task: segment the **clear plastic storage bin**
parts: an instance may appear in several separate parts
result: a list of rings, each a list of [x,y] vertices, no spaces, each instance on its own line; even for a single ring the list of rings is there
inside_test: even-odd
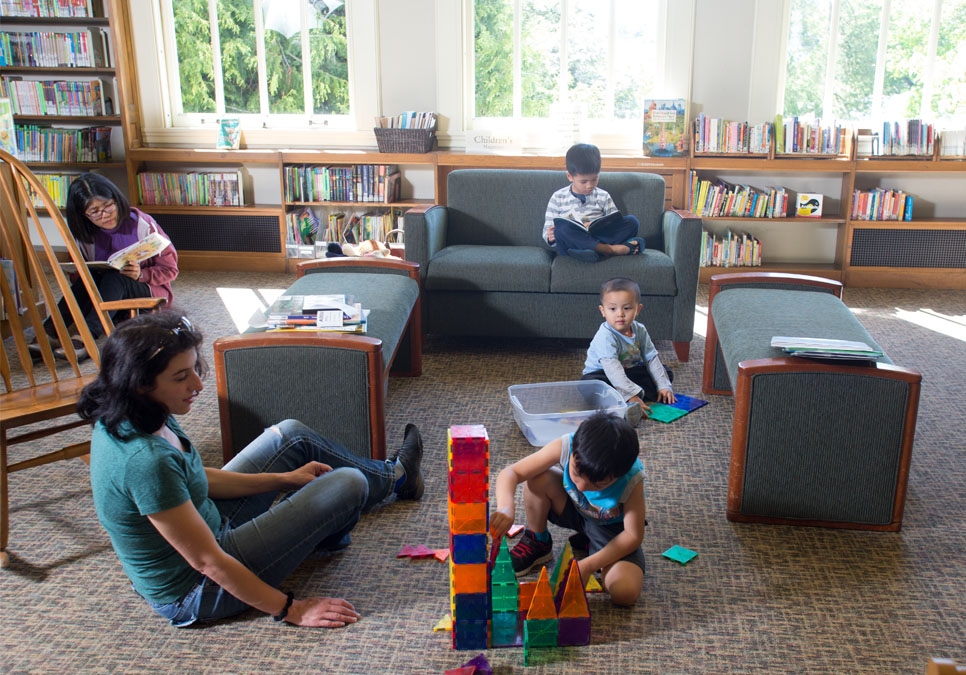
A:
[[[515,421],[529,442],[535,446],[542,446],[559,437],[575,431],[582,421],[598,411],[604,411],[621,417],[625,416],[626,405],[621,395],[607,383],[596,380],[574,381],[513,385],[508,388]]]

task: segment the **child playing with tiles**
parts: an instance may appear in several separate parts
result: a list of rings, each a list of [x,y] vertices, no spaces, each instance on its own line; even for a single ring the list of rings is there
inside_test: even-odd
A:
[[[589,347],[581,380],[595,379],[607,382],[617,390],[628,404],[639,404],[640,410],[635,407],[629,410],[629,417],[634,425],[640,418],[640,412],[649,413],[651,409],[643,401],[648,400],[671,404],[677,400],[670,385],[674,374],[661,363],[658,353],[644,325],[634,320],[642,309],[639,285],[631,279],[621,277],[605,281],[601,287],[599,310],[605,320],[600,326]]]
[[[645,562],[641,547],[645,527],[644,466],[638,457],[639,445],[636,433],[625,419],[601,412],[586,419],[576,431],[551,442],[539,450],[503,469],[498,475],[495,488],[496,508],[490,519],[491,536],[497,542],[514,522],[516,487],[524,482],[524,504],[527,526],[521,539],[509,553],[517,576],[525,575],[534,567],[551,561],[553,547],[547,521],[578,532],[569,539],[575,549],[585,549],[588,555],[577,562],[584,586],[592,574],[600,570],[604,587],[616,605],[632,606],[642,590]]]

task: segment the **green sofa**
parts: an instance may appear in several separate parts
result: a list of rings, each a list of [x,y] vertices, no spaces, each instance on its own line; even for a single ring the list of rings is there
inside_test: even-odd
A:
[[[546,206],[553,192],[569,183],[563,171],[469,169],[453,171],[447,178],[447,204],[405,214],[406,259],[419,263],[423,295],[424,329],[428,334],[576,338],[591,339],[602,320],[598,309],[600,284],[608,279],[626,275],[641,286],[643,310],[639,317],[655,340],[672,340],[679,360],[686,361],[693,332],[696,290],[698,281],[701,220],[685,212],[665,209],[665,181],[658,175],[630,172],[605,172],[600,175],[600,187],[609,192],[622,213],[635,215],[641,222],[639,235],[645,239],[646,249],[642,255],[613,257],[591,264],[559,256],[541,238]]]

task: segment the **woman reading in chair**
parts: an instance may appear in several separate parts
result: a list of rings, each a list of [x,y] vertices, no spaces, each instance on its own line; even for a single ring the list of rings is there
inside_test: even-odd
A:
[[[108,179],[98,174],[86,173],[79,176],[70,184],[66,204],[66,221],[86,261],[105,261],[114,253],[156,232],[169,239],[151,216],[131,206],[119,189]],[[169,304],[172,300],[171,283],[178,275],[178,257],[173,245],[168,245],[161,253],[139,263],[130,261],[119,270],[89,269],[103,301],[107,302],[133,298],[152,297],[164,297]],[[73,280],[72,292],[95,339],[103,334],[103,328],[82,280],[78,277]],[[62,299],[57,307],[69,329],[73,322],[66,300]],[[52,346],[59,347],[53,322],[49,317],[44,324],[45,331],[53,340]],[[86,352],[80,339],[72,339],[79,358],[86,358]],[[61,346],[54,353],[60,357],[64,354]],[[34,350],[39,356],[40,350],[37,346]]]
[[[103,346],[100,374],[82,393],[77,414],[93,423],[90,470],[95,510],[133,587],[155,611],[177,626],[215,620],[253,608],[300,626],[337,627],[356,622],[360,616],[346,599],[318,597],[298,598],[277,588],[306,557],[345,548],[360,514],[395,493],[398,499],[420,499],[424,488],[421,471],[422,441],[417,427],[407,425],[402,445],[393,460],[381,461],[359,457],[292,419],[272,425],[221,469],[204,468],[199,454],[174,417],[188,413],[201,388],[205,366],[199,354],[202,337],[180,314],[166,312],[138,316],[121,324]]]

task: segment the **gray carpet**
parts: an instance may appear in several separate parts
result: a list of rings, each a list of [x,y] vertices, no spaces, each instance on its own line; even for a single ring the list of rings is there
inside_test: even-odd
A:
[[[541,651],[538,665],[524,669],[521,649],[487,650],[494,672],[687,673],[923,673],[929,655],[966,660],[966,412],[965,292],[846,289],[845,300],[896,363],[923,371],[923,388],[903,528],[898,534],[728,523],[725,518],[732,398],[700,394],[703,338],[695,337],[689,363],[676,362],[669,343],[659,345],[663,359],[675,372],[675,391],[710,399],[711,404],[669,425],[646,421],[639,429],[647,472],[648,526],[644,546],[648,566],[642,595],[635,609],[615,609],[603,594],[589,596],[594,625],[591,646]],[[86,465],[77,459],[11,475],[11,566],[0,573],[0,671],[7,673],[62,672],[319,673],[442,673],[477,654],[452,650],[448,633],[432,632],[433,625],[449,610],[447,568],[434,560],[395,559],[402,544],[447,547],[445,437],[449,424],[485,423],[491,439],[491,472],[531,451],[512,418],[505,388],[510,384],[577,378],[587,346],[582,341],[427,339],[422,378],[392,378],[387,402],[389,437],[395,444],[408,420],[419,424],[426,442],[427,492],[420,503],[390,503],[362,519],[346,552],[302,565],[285,585],[296,592],[347,597],[364,616],[358,624],[340,630],[302,629],[277,624],[257,612],[202,628],[176,630],[158,617],[133,593],[94,514]],[[185,272],[175,285],[176,300],[205,331],[208,356],[212,338],[236,332],[214,287],[285,288],[294,280],[292,275]],[[209,463],[217,465],[220,455],[214,374],[191,413],[180,420]],[[674,543],[693,549],[700,555],[684,567],[659,555]],[[908,320],[915,315],[959,331],[958,338]],[[566,533],[553,529],[558,552]],[[706,305],[706,287],[700,288],[698,305]]]

